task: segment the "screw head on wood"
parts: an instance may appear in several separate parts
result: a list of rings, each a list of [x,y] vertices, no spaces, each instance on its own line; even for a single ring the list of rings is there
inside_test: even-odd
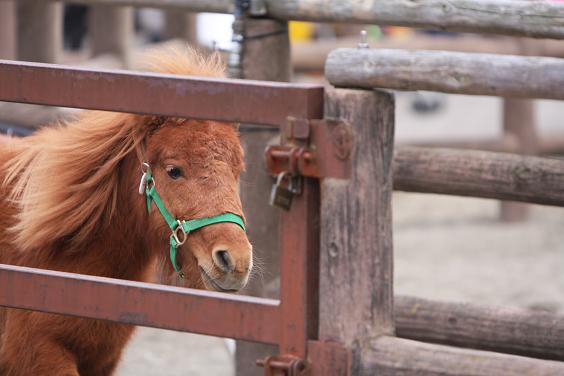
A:
[[[367,42],[367,31],[365,30],[361,30],[360,35],[360,40],[357,46],[358,49],[368,49],[369,47],[368,43]]]

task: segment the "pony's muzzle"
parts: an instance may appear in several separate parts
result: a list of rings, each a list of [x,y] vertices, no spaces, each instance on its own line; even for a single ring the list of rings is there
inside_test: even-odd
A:
[[[242,289],[247,283],[252,266],[252,249],[249,243],[246,247],[239,249],[229,249],[224,246],[216,247],[212,253],[212,260],[214,267],[208,274],[203,268],[201,271],[203,279],[207,287],[218,291],[233,292]]]

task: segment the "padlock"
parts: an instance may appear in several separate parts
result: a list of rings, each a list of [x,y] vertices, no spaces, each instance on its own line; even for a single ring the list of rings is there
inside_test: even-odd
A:
[[[289,181],[289,186],[284,186],[283,183],[285,177],[290,175],[288,172],[282,172],[278,175],[277,179],[272,188],[270,199],[270,205],[288,211],[291,206],[294,194],[292,191],[292,180],[290,176]]]

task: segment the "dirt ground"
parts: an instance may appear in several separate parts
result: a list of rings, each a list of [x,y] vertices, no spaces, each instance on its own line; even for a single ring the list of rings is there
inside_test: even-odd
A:
[[[438,300],[464,301],[482,304],[516,306],[564,313],[564,209],[536,206],[531,206],[531,219],[523,223],[511,224],[498,222],[498,202],[489,200],[416,194],[394,193],[395,292]],[[139,330],[127,350],[117,376],[233,375],[233,359],[223,339],[144,328]],[[401,93],[397,98],[397,142],[460,138],[469,139],[500,135],[500,101],[492,98],[450,96],[443,111],[419,117],[410,110],[411,95]],[[549,135],[559,128],[564,134],[564,104],[544,100],[539,106],[539,126],[542,134]]]

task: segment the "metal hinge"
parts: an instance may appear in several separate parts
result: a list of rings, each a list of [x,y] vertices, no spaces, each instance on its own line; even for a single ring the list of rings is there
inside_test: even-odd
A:
[[[267,168],[271,174],[278,175],[284,171],[294,176],[300,176],[321,178],[325,177],[344,178],[349,178],[351,170],[351,155],[353,151],[353,136],[351,126],[344,121],[327,119],[313,120],[289,118],[287,123],[281,130],[283,144],[270,146],[265,150]]]
[[[269,356],[263,359],[256,360],[257,365],[264,367],[265,376],[304,376],[309,374],[309,366],[307,361],[291,355],[281,355],[277,356]]]

